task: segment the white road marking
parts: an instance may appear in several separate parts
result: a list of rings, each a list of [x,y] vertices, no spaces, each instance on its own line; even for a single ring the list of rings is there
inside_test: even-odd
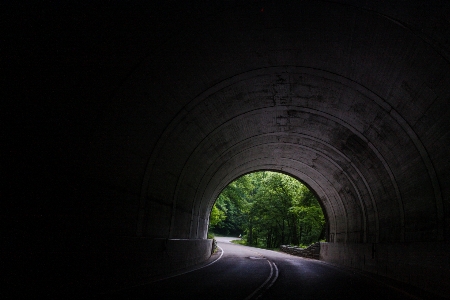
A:
[[[269,263],[270,269],[270,273],[266,280],[252,293],[243,300],[249,300],[259,293],[258,297],[254,298],[256,299],[260,298],[266,290],[268,290],[278,278],[278,269],[275,263],[268,260],[266,261]]]
[[[269,285],[265,288],[265,290],[269,289],[274,283],[277,280],[278,276],[278,269],[275,263],[273,261],[272,263],[273,265],[275,270],[275,274],[273,279]]]

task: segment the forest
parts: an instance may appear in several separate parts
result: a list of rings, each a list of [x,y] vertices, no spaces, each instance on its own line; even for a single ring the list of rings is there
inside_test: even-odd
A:
[[[321,207],[314,194],[306,186],[296,179],[284,174],[270,171],[262,171],[245,175],[230,183],[219,195],[211,211],[209,227],[210,233],[235,236],[241,235],[243,244],[271,249],[287,244],[305,247],[324,238],[325,234],[325,219]]]

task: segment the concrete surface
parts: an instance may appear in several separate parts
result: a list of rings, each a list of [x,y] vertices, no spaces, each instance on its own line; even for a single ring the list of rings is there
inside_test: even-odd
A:
[[[220,238],[225,242],[217,242],[220,250],[214,256],[212,264],[173,276],[153,282],[144,282],[139,285],[119,291],[97,295],[97,299],[142,299],[150,297],[156,297],[163,299],[297,299],[440,299],[434,295],[403,285],[399,282],[393,281],[387,282],[375,276],[369,276],[365,273],[346,268],[342,269],[330,264],[315,260],[306,259],[278,252],[232,244],[225,238]]]
[[[366,270],[422,286],[424,273],[436,278],[450,270],[450,261],[444,255],[450,240],[450,5],[448,1],[281,0],[277,1],[181,1],[177,0],[105,3],[58,2],[23,5],[19,2],[6,3],[1,11],[2,41],[2,159],[2,250],[8,287],[15,293],[70,294],[95,289],[122,273],[141,274],[149,252],[159,248],[158,258],[165,250],[157,247],[159,239],[206,239],[209,212],[220,191],[236,177],[258,170],[278,171],[297,177],[316,192],[327,219],[326,240],[332,245],[324,259],[337,264],[361,266]],[[433,281],[432,289],[438,292],[450,285],[448,276]],[[172,272],[169,265],[148,264],[149,272]],[[379,251],[373,264],[364,260],[373,245]],[[134,261],[135,270],[123,266],[126,261]],[[400,256],[399,267],[388,267]],[[192,260],[188,254],[180,266]],[[206,243],[199,253],[208,251]]]

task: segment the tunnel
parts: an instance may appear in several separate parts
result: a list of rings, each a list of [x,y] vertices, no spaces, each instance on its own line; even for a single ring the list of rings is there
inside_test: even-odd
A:
[[[229,1],[174,1],[95,4],[70,3],[12,7],[1,13],[7,30],[3,68],[11,95],[7,112],[6,172],[2,176],[6,185],[3,219],[5,251],[13,258],[8,268],[10,286],[17,287],[17,282],[33,277],[29,291],[43,288],[60,292],[107,289],[112,283],[126,285],[151,276],[160,276],[206,260],[211,252],[211,240],[207,239],[209,213],[221,190],[238,177],[254,171],[271,170],[297,177],[315,192],[327,218],[326,242],[322,243],[320,260],[373,273],[442,295],[450,295],[450,171],[450,5],[445,1],[266,1]]]

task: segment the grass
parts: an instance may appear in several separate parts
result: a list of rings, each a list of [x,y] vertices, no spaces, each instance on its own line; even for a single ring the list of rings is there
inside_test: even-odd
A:
[[[242,245],[246,245],[246,241],[241,239],[239,240],[232,240],[231,243]]]
[[[232,240],[231,243],[242,245],[246,246],[255,247],[268,250],[277,251],[279,252],[281,250],[278,247],[274,248],[267,248],[263,246],[259,245],[247,245],[245,240],[243,239],[239,239],[241,240]]]
[[[214,232],[210,231],[208,231],[207,236],[208,239],[211,239],[215,237],[222,237],[227,235],[218,234]]]

